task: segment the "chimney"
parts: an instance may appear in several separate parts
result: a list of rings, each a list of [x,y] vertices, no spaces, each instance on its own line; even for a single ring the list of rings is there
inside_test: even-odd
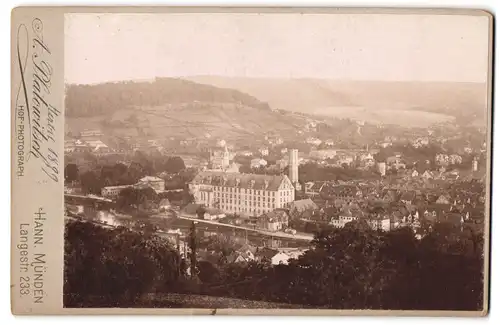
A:
[[[266,179],[264,182],[265,182],[265,189],[267,189],[269,185],[269,180]]]
[[[291,149],[289,152],[289,177],[291,182],[295,185],[298,181],[298,150],[296,149]]]

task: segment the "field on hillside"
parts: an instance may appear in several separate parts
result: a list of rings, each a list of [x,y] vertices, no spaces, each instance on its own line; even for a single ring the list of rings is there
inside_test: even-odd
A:
[[[377,110],[358,107],[328,107],[326,108],[320,108],[312,110],[310,113],[317,115],[327,116],[341,118],[348,118],[376,124],[393,124],[405,127],[428,127],[434,124],[449,122],[454,121],[453,117],[448,115],[416,110],[377,109]]]
[[[278,112],[235,104],[192,103],[183,105],[166,105],[151,107],[139,107],[132,109],[126,109],[118,110],[108,115],[90,117],[70,118],[66,120],[67,127],[73,134],[85,129],[98,128],[103,129],[105,133],[120,136],[182,137],[199,137],[209,134],[213,137],[219,137],[237,139],[261,135],[272,130],[278,130],[285,133],[294,131],[304,123],[303,119],[299,117],[285,116]]]

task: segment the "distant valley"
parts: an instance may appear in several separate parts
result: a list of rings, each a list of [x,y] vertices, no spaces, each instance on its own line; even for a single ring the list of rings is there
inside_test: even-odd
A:
[[[485,125],[486,89],[482,84],[365,82],[351,81],[341,82],[337,81],[306,79],[293,79],[289,80],[215,77],[199,76],[186,79],[174,78],[158,78],[151,81],[108,83],[93,85],[66,85],[66,131],[75,134],[85,129],[101,128],[110,135],[129,137],[220,137],[236,139],[259,136],[272,131],[282,134],[293,134],[307,123],[307,118],[293,112],[306,113],[319,119],[338,118],[360,120],[375,124],[391,124],[406,127],[427,127],[434,124],[458,121],[459,123]]]
[[[398,124],[404,126],[426,127],[432,124],[456,120],[461,123],[484,125],[487,103],[487,88],[485,84],[477,83],[429,82],[346,81],[315,79],[274,79],[252,78],[236,78],[213,76],[195,76],[185,78],[189,80],[221,87],[230,87],[249,94],[268,103],[272,108],[344,118],[349,118],[377,123]]]

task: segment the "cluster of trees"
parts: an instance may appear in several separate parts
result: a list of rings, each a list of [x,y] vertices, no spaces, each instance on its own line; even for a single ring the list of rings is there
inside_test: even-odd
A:
[[[165,156],[159,153],[155,154],[147,154],[140,151],[136,151],[134,156],[131,159],[131,161],[140,164],[144,168],[146,172],[150,175],[157,173],[165,172],[173,174],[180,172],[186,168],[184,162],[182,158],[178,156]]]
[[[315,181],[329,181],[340,180],[345,181],[355,179],[379,179],[380,175],[373,169],[369,170],[365,170],[349,167],[347,164],[341,167],[323,166],[313,162],[309,162],[299,166],[299,179],[304,182]],[[257,168],[252,168],[248,165],[241,165],[239,171],[241,173],[248,173],[272,175],[279,175],[281,174],[288,175],[289,170],[288,166],[281,170],[277,168],[273,168],[264,166]]]
[[[142,106],[156,106],[197,101],[202,102],[237,103],[252,107],[269,109],[269,104],[260,101],[254,97],[236,90],[219,88],[212,86],[174,78],[157,78],[152,82],[112,82],[96,85],[68,85],[66,91],[66,114],[71,117],[105,115],[121,109],[129,109]]]
[[[444,240],[444,234],[437,233],[421,241],[415,239],[411,230],[407,229],[386,233],[349,227],[340,230],[330,229],[321,230],[312,242],[313,248],[296,260],[292,260],[288,265],[271,266],[258,263],[252,263],[245,265],[227,265],[209,276],[201,289],[203,293],[208,294],[287,303],[317,308],[354,309],[459,310],[478,310],[482,308],[483,296],[483,265],[482,250],[479,246],[471,253],[449,253],[445,245],[458,245]]]
[[[434,145],[423,146],[416,148],[409,144],[395,144],[392,146],[380,149],[380,151],[374,155],[374,159],[378,162],[385,162],[388,157],[393,156],[397,153],[399,153],[409,162],[415,162],[417,161],[424,162],[428,160],[432,163],[434,163],[436,154],[440,153],[443,151],[441,147]]]
[[[430,145],[416,148],[409,144],[397,144],[390,147],[382,148],[378,153],[374,155],[374,159],[378,162],[385,162],[388,157],[393,156],[397,153],[400,153],[408,168],[414,165],[418,168],[421,167],[425,169],[435,170],[439,167],[436,163],[435,158],[437,154],[448,152],[441,147],[436,145]],[[456,168],[466,170],[470,170],[471,168],[474,155],[470,154],[461,154],[462,159],[461,163],[452,166],[448,166],[449,169]],[[458,151],[449,149],[448,154]],[[429,161],[428,165],[425,161]]]
[[[170,192],[157,194],[151,187],[141,188],[128,187],[120,191],[120,192],[116,201],[116,206],[117,210],[135,216],[144,215],[146,216],[159,208],[159,204],[162,199],[168,199],[169,201],[177,206],[183,207],[188,204],[194,201],[193,195],[185,188],[182,192]]]
[[[155,191],[151,188],[137,188],[129,187],[120,191],[116,204],[118,210],[123,211],[129,213],[139,212],[141,211],[145,212],[150,210],[156,208],[159,201],[159,197]]]
[[[355,179],[376,179],[380,178],[379,174],[374,170],[363,170],[354,168],[342,167],[322,166],[315,163],[307,163],[299,166],[299,179],[304,182],[315,181],[329,181],[340,180],[345,181]],[[284,171],[285,174],[288,174],[288,167],[286,167]]]
[[[85,223],[73,222],[66,225],[65,260],[65,306],[105,307],[112,306],[137,306],[145,295],[152,293],[171,293],[198,294],[293,304],[309,308],[419,310],[481,310],[483,303],[483,237],[471,238],[465,235],[457,235],[453,228],[437,226],[432,233],[421,240],[416,240],[411,229],[405,228],[390,232],[378,232],[354,223],[342,229],[323,228],[318,230],[309,250],[297,259],[290,260],[288,265],[271,266],[269,262],[226,263],[225,258],[235,247],[233,242],[226,238],[204,241],[190,236],[190,248],[214,251],[214,259],[196,260],[190,254],[191,264],[196,266],[194,279],[186,275],[186,265],[169,245],[153,235],[132,232],[123,228],[108,230]],[[185,307],[190,307],[187,300]]]
[[[106,229],[86,222],[68,221],[65,227],[64,267],[64,307],[139,307],[145,294],[160,292],[168,292],[178,284],[185,274],[185,267],[177,251],[165,241],[155,236],[129,230],[123,227],[112,229]]]
[[[86,171],[80,173],[79,166],[75,163],[68,163],[65,167],[65,182],[80,181],[82,189],[85,193],[100,195],[102,187],[106,186],[127,185],[134,184],[141,178],[147,175],[155,175],[162,172],[174,174],[178,174],[177,183],[185,180],[189,180],[193,173],[185,169],[184,161],[178,156],[169,157],[163,156],[149,156],[137,151],[130,164],[126,164],[119,162],[112,164],[94,164]]]

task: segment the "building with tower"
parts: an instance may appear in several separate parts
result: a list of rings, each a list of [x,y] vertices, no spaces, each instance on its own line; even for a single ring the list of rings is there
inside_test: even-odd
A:
[[[224,150],[220,151],[210,151],[209,156],[209,168],[215,170],[220,170],[224,171],[230,168],[230,154],[227,147],[228,146],[224,146]]]
[[[235,173],[227,173],[219,171],[202,171],[195,176],[193,180],[189,185],[190,192],[192,193],[197,204],[202,204],[207,207],[220,209],[227,213],[237,213],[243,215],[260,215],[274,210],[280,208],[286,208],[295,198],[295,189],[287,176],[247,174]]]
[[[478,170],[478,162],[477,157],[474,157],[472,164],[472,171],[475,172]]]
[[[385,176],[386,174],[386,163],[384,162],[379,162],[377,165],[379,174],[382,176]]]

